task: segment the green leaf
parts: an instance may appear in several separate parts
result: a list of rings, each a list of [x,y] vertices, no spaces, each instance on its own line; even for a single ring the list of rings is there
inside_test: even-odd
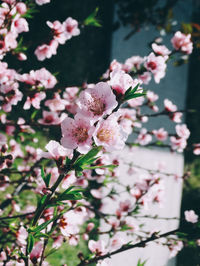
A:
[[[27,246],[27,253],[30,254],[33,248],[34,244],[34,238],[32,234],[30,234],[28,235]]]
[[[50,235],[46,234],[39,232],[40,233],[35,233],[34,236],[35,238],[39,238],[40,240],[41,237],[45,238],[49,238],[49,236]]]
[[[90,164],[96,160],[96,155],[98,154],[102,147],[100,146],[98,147],[96,147],[92,149],[86,154],[82,156],[76,161],[74,165],[75,169],[76,170],[76,167],[78,171],[79,169],[77,167],[84,168],[82,167]]]
[[[73,190],[72,189],[76,186],[72,186],[66,190],[61,194],[58,196],[57,201],[68,200],[79,200],[83,198],[83,195],[79,192],[83,192],[86,191],[82,188],[77,188]]]
[[[38,110],[34,110],[34,111],[31,115],[31,120],[35,120],[34,119],[38,112]]]
[[[83,198],[83,195],[79,192],[83,192],[86,191],[82,188],[77,188],[73,190],[72,189],[76,187],[74,186],[72,186],[70,187],[61,194],[58,196],[57,201],[68,200],[79,200]]]
[[[83,24],[86,26],[90,26],[101,27],[101,25],[97,19],[96,17],[99,9],[98,6],[94,11],[94,12],[89,15],[84,21]]]
[[[38,226],[32,229],[32,232],[36,233],[39,232],[47,227],[48,225],[49,224],[56,219],[55,217],[53,218]]]
[[[107,168],[111,171],[114,171],[112,170],[118,166],[116,165],[95,165],[97,166],[85,167],[83,168],[86,169],[95,169],[104,168],[102,169]]]
[[[144,266],[146,264],[147,260],[146,259],[143,263],[140,258],[137,263],[137,266]]]
[[[45,201],[47,197],[47,195],[43,195],[45,196],[41,196],[43,197],[38,201],[37,208],[39,208]]]
[[[136,94],[136,92],[138,88],[140,85],[140,83],[138,83],[134,88],[130,87],[125,93],[124,97],[124,101],[126,101],[134,98],[139,97],[146,95],[146,93],[142,92],[144,93],[142,93],[137,92]]]
[[[59,197],[59,201],[66,200],[78,200],[83,199],[83,195],[80,193],[77,193],[73,194],[69,194],[63,195]]]
[[[49,187],[50,182],[51,178],[51,173],[47,173],[49,174],[45,175],[44,169],[45,168],[41,167],[41,174],[42,178],[45,183],[46,187]]]

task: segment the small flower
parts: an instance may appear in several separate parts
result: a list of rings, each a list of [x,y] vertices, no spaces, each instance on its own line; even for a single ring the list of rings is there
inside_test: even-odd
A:
[[[142,128],[139,135],[138,136],[137,141],[136,139],[136,143],[138,143],[143,146],[144,146],[150,143],[152,139],[152,136],[149,134],[148,133],[146,129],[144,128]]]
[[[193,152],[195,155],[200,155],[200,143],[196,144],[193,144],[194,147]]]
[[[38,120],[38,121],[40,124],[49,125],[56,125],[61,123],[61,119],[59,118],[57,113],[53,112],[51,112],[43,111],[43,118]]]
[[[88,245],[89,250],[93,253],[94,253],[98,256],[104,255],[106,252],[106,246],[104,241],[102,240],[95,241],[93,240],[89,240]]]
[[[50,0],[35,0],[36,4],[41,5],[45,4],[50,3]]]
[[[64,28],[65,30],[65,34],[67,39],[71,39],[73,37],[71,36],[76,36],[80,34],[80,31],[78,27],[78,22],[74,19],[70,17],[66,19],[63,23]]]
[[[161,128],[157,130],[153,130],[152,132],[158,140],[163,141],[167,139],[168,135],[167,131],[164,130],[164,128]]]
[[[181,138],[188,139],[190,135],[190,131],[189,130],[185,124],[181,124],[183,125],[176,125],[176,131],[177,135]]]
[[[67,101],[62,99],[61,98],[59,94],[57,93],[55,93],[54,98],[49,100],[45,101],[45,106],[46,106],[52,111],[61,111],[65,109],[65,105],[67,104]]]
[[[79,111],[82,115],[86,116],[94,121],[96,121],[103,116],[111,114],[112,110],[116,107],[118,103],[117,104],[116,98],[108,84],[104,82],[100,82],[93,88],[89,88],[81,92],[79,98],[78,103],[77,103],[79,107]]]
[[[196,223],[198,222],[198,214],[197,216],[193,210],[188,210],[184,212],[185,218],[185,219],[187,222]]]
[[[153,43],[152,46],[153,51],[158,55],[167,56],[172,52],[164,45],[158,45],[155,43]]]
[[[134,87],[134,82],[132,78],[129,74],[127,74],[122,70],[114,70],[114,71],[110,73],[110,81],[108,83],[112,88],[112,89],[116,91],[117,94],[125,94],[125,93],[130,87]]]
[[[173,136],[171,138],[170,136],[171,146],[172,150],[177,150],[179,152],[183,152],[183,151],[186,147],[187,143],[185,138],[177,138]]]
[[[92,145],[92,136],[94,132],[95,128],[88,119],[84,117],[79,114],[77,114],[74,119],[68,117],[63,120],[61,124],[62,136],[61,142],[63,146],[69,149],[77,149],[81,153],[87,153],[90,149]]]
[[[157,56],[153,53],[152,53],[146,58],[146,62],[144,63],[144,67],[148,70],[154,75],[154,79],[156,83],[159,83],[161,79],[165,76],[166,66],[166,62],[165,64],[166,58],[162,56]]]
[[[62,146],[57,142],[53,140],[52,140],[44,147],[46,148],[48,152],[42,152],[41,155],[42,156],[45,158],[48,158],[57,160],[61,157],[66,157],[66,156],[71,158],[72,156],[72,150],[67,149]]]
[[[165,99],[164,102],[164,106],[166,111],[171,112],[176,112],[177,110],[177,106],[172,103],[169,99]]]
[[[105,120],[103,120],[99,121],[96,127],[93,137],[95,142],[97,146],[102,146],[108,151],[116,150],[120,150],[123,149],[126,140],[128,136],[122,129],[122,127],[118,124],[117,120],[118,118],[116,114],[114,113],[109,117]]]
[[[180,50],[180,51],[185,53],[187,54],[191,54],[193,49],[193,44],[191,40],[191,35],[189,34],[184,34],[179,31],[177,31],[174,36],[171,40],[173,46],[176,50]]]

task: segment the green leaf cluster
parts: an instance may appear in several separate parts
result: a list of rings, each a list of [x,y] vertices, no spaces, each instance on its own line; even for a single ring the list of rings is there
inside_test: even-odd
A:
[[[130,87],[125,93],[124,97],[124,101],[127,101],[134,98],[140,97],[146,95],[146,93],[142,92],[143,93],[138,93],[137,90],[140,85],[139,82],[134,88]]]
[[[84,20],[83,24],[86,26],[88,26],[101,27],[101,25],[99,21],[98,21],[96,17],[99,9],[98,7],[93,11],[95,12],[93,12]]]

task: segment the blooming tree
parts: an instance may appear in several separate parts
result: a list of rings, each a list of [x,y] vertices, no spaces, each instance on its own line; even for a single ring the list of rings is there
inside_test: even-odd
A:
[[[0,189],[2,193],[0,208],[1,244],[0,265],[48,265],[47,258],[67,241],[68,245],[76,246],[82,238],[88,245],[88,254],[84,255],[80,249],[78,256],[80,260],[79,265],[87,265],[94,262],[98,265],[107,265],[109,256],[136,247],[143,247],[149,242],[155,240],[162,245],[166,245],[174,257],[188,240],[179,229],[162,234],[158,232],[140,232],[140,225],[136,220],[143,208],[153,203],[159,205],[164,189],[162,179],[166,175],[159,166],[157,172],[144,169],[146,176],[125,187],[128,196],[126,200],[120,201],[120,194],[115,189],[115,183],[124,188],[118,179],[119,175],[118,165],[127,163],[114,155],[113,151],[127,148],[131,151],[134,146],[154,146],[167,147],[173,152],[182,152],[186,149],[190,131],[182,121],[182,113],[170,99],[165,99],[161,112],[156,104],[159,96],[151,91],[142,89],[145,83],[146,87],[152,78],[158,83],[165,77],[168,62],[173,56],[182,57],[192,53],[193,46],[190,36],[177,31],[171,40],[172,46],[170,51],[165,45],[153,42],[151,53],[144,57],[132,56],[123,63],[113,60],[108,69],[95,84],[85,84],[81,86],[67,87],[62,90],[56,89],[59,82],[45,67],[22,74],[20,70],[10,69],[6,61],[6,55],[10,54],[21,60],[28,60],[23,43],[20,38],[21,33],[29,31],[28,18],[33,6],[47,4],[51,0],[40,0],[23,2],[15,0],[3,0],[0,7],[0,100],[1,104],[0,117],[1,122],[0,129]],[[38,60],[42,61],[56,55],[58,47],[81,33],[81,25],[73,18],[69,17],[64,21],[47,21],[47,25],[51,30],[51,38],[48,43],[42,43],[36,49],[34,53]],[[162,115],[168,116],[175,124],[175,133],[171,134],[163,127],[149,131],[143,125],[150,119]],[[113,214],[104,213],[103,201],[106,197],[115,202],[117,198],[119,202]],[[186,221],[198,226],[198,217],[192,209],[185,212]],[[83,22],[82,26],[97,25],[96,11]],[[140,170],[139,166],[129,164],[128,174]],[[109,230],[101,231],[99,220],[103,220]],[[194,154],[199,155],[200,144],[193,145]],[[133,141],[128,141],[128,136],[134,132],[137,136]],[[98,237],[104,233],[109,239],[108,243]],[[131,243],[126,239],[126,235],[132,235],[135,239]],[[144,113],[142,106],[147,106],[150,112]],[[177,180],[184,177],[174,176]],[[52,129],[57,133],[52,135]]]

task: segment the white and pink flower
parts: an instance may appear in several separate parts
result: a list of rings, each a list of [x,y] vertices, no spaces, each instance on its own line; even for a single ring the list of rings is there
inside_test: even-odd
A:
[[[166,140],[168,136],[168,132],[163,129],[165,128],[161,128],[157,130],[153,130],[152,132],[157,139],[161,141],[165,141]]]
[[[89,240],[88,245],[89,250],[93,253],[94,253],[98,256],[104,255],[106,252],[107,251],[105,242],[102,240],[95,241],[93,240]]]
[[[198,221],[198,215],[193,211],[195,210],[188,210],[184,212],[185,218],[186,221],[192,223],[197,223]]]
[[[95,142],[97,146],[102,146],[108,151],[116,150],[120,150],[123,149],[126,140],[128,136],[122,129],[122,127],[118,124],[117,119],[118,119],[117,114],[116,116],[115,113],[109,117],[105,120],[103,120],[99,121],[96,127],[93,137]]]
[[[94,88],[88,88],[80,93],[79,99],[77,103],[79,107],[79,112],[86,117],[95,122],[97,120],[105,115],[109,115],[116,106],[117,108],[118,102],[117,104],[116,98],[108,84],[104,82],[98,82]]]
[[[187,54],[191,54],[193,49],[193,44],[191,40],[191,35],[189,34],[184,34],[179,31],[177,31],[174,36],[171,40],[173,46],[176,50],[180,50],[182,52]]]
[[[161,79],[165,76],[166,68],[166,58],[165,58],[162,56],[157,56],[153,53],[152,53],[146,58],[146,62],[144,64],[145,68],[148,70],[154,75],[154,79],[156,83],[159,83]]]
[[[79,114],[77,114],[74,119],[68,117],[63,120],[61,124],[62,135],[61,144],[65,147],[69,149],[77,149],[81,153],[87,153],[90,149],[92,145],[92,136],[94,132],[95,128],[88,119]]]

